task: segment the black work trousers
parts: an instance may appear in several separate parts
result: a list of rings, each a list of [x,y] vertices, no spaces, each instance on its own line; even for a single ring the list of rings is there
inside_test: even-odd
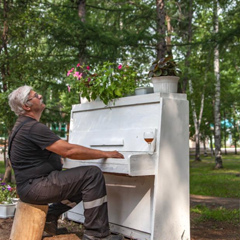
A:
[[[53,171],[48,176],[30,180],[26,183],[18,187],[18,193],[22,201],[34,204],[50,204],[48,214],[59,216],[73,207],[80,202],[83,201],[85,221],[84,224],[86,234],[97,237],[104,237],[110,234],[109,228],[106,189],[104,177],[99,168],[94,166],[84,166],[60,171]]]

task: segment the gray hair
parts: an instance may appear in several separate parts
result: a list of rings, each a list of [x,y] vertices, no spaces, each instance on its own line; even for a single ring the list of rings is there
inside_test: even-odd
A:
[[[11,93],[10,93],[8,97],[9,101],[9,106],[10,106],[12,111],[18,116],[20,115],[24,115],[25,111],[22,106],[26,104],[31,90],[32,90],[32,87],[28,86],[22,86],[18,88]]]

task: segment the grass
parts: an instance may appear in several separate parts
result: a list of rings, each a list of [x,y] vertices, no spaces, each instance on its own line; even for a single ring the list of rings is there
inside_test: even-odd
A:
[[[223,169],[217,169],[219,170],[214,169],[215,163],[214,157],[203,157],[201,162],[197,162],[192,159],[190,161],[190,193],[192,194],[209,196],[222,197],[236,198],[240,198],[240,193],[239,189],[240,181],[240,155],[223,155]]]
[[[199,217],[195,219],[195,222],[211,221],[212,222],[225,222],[238,225],[239,223],[239,219],[240,213],[239,209],[229,210],[226,209],[221,207],[216,209],[210,209],[207,207],[202,205],[198,205],[193,208],[191,208],[191,212],[193,212],[199,214]]]
[[[190,158],[190,193],[192,194],[210,196],[221,197],[236,198],[240,198],[240,193],[239,189],[240,181],[240,155],[222,155],[223,163],[223,169],[214,169],[215,165],[215,161],[214,157],[201,157],[202,161],[197,162]],[[240,216],[240,209],[230,210],[222,208],[211,209],[202,205],[198,205],[190,209],[192,210],[190,211],[199,214],[199,216],[193,220],[197,223],[206,221],[217,222],[223,222],[230,223],[234,225],[239,224]]]

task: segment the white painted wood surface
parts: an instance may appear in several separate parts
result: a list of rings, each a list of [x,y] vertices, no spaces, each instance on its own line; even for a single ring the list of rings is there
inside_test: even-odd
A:
[[[155,93],[145,95],[133,96],[119,99],[113,104],[106,106],[100,102],[94,102],[75,105],[72,109],[69,142],[78,144],[98,149],[120,151],[126,157],[122,159],[105,159],[82,161],[66,159],[64,164],[65,168],[88,165],[95,165],[101,168],[105,176],[108,194],[109,217],[112,231],[119,232],[134,239],[163,240],[190,240],[189,193],[189,167],[188,130],[189,118],[188,102],[185,94],[166,94]],[[68,212],[67,217],[72,220],[82,222],[84,221],[82,204],[80,204]],[[143,132],[151,130],[155,132],[155,139],[151,147],[153,154],[149,154],[148,144],[144,141]]]

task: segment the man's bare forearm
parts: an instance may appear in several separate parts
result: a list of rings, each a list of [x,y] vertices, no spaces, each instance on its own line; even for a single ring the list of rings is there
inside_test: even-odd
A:
[[[66,158],[81,160],[95,159],[104,158],[125,158],[122,154],[117,151],[104,151],[85,147],[80,145],[72,144],[66,142],[62,140],[60,140],[47,147],[48,150],[56,153]]]

